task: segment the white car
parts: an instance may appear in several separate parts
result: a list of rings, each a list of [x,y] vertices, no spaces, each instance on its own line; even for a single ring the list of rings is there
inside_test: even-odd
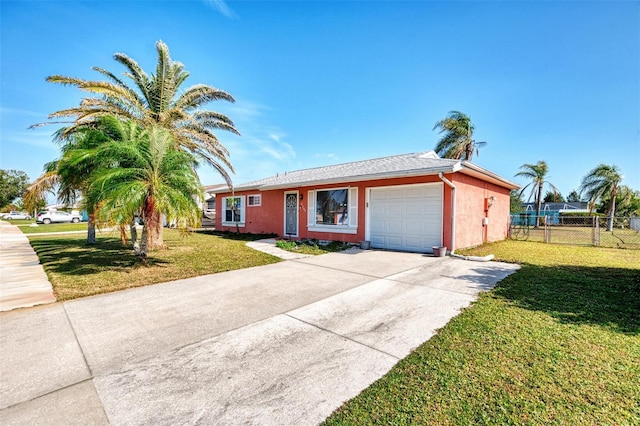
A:
[[[7,213],[2,216],[3,219],[10,220],[16,220],[23,219],[21,220],[31,219],[30,215],[26,213],[16,211],[12,211],[8,213]]]
[[[77,223],[81,221],[80,215],[76,214],[71,214],[66,212],[60,211],[43,211],[39,212],[36,218],[36,222],[39,223],[47,224],[59,222],[68,222]]]

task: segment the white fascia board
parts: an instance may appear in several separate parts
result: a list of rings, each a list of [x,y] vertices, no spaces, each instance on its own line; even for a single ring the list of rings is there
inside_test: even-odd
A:
[[[476,177],[478,177],[483,180],[488,181],[497,185],[511,189],[518,189],[522,187],[517,184],[507,180],[496,174],[488,170],[469,162],[463,161],[459,170],[459,171],[466,174]]]
[[[208,193],[213,194],[217,194],[226,193],[250,191],[255,190],[259,190],[260,186],[253,185],[251,186],[238,186],[233,188],[227,187],[220,188],[215,190],[208,191]]]

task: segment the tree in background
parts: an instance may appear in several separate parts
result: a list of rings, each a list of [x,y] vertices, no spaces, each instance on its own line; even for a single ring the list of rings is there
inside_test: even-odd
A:
[[[528,199],[534,198],[534,202],[536,206],[536,227],[538,227],[541,208],[543,188],[545,184],[549,185],[554,192],[558,192],[555,186],[546,180],[546,176],[548,172],[548,167],[545,161],[539,161],[535,164],[523,164],[520,168],[521,171],[514,175],[531,179],[530,183],[523,187],[520,193],[522,195],[527,188],[531,187],[531,192]]]
[[[168,46],[159,40],[156,44],[158,58],[155,74],[148,75],[133,58],[121,53],[116,53],[113,58],[127,69],[124,75],[133,82],[132,86],[128,85],[120,78],[105,69],[94,66],[94,70],[106,77],[108,81],[91,81],[70,77],[55,75],[48,77],[47,81],[60,84],[74,86],[84,91],[100,95],[83,99],[78,107],[58,111],[49,115],[49,119],[73,118],[72,124],[64,129],[60,135],[61,139],[65,139],[82,128],[94,126],[99,117],[112,116],[122,121],[131,121],[142,129],[160,127],[169,133],[176,148],[192,154],[210,165],[219,172],[228,184],[233,186],[228,170],[233,173],[233,168],[228,158],[229,152],[218,140],[213,131],[219,129],[239,134],[231,119],[222,114],[203,109],[204,105],[214,100],[236,101],[229,93],[204,84],[198,84],[183,90],[182,86],[189,75],[182,63],[173,61],[170,56]],[[162,241],[154,241],[154,236],[163,235],[160,228],[151,233],[149,249],[163,248]],[[32,127],[53,123],[49,122],[32,126]],[[153,224],[161,226],[161,221]]]
[[[565,200],[561,193],[559,191],[555,191],[547,190],[544,197],[543,201],[546,203],[552,203],[550,202],[559,203],[565,202]]]
[[[640,216],[640,192],[632,189],[625,185],[620,185],[618,189],[615,202],[616,210],[616,215],[620,217],[627,217]],[[606,213],[608,208],[611,203],[610,196],[609,194],[604,194],[600,200],[596,207],[596,211],[600,213]]]
[[[600,164],[590,171],[583,179],[579,189],[581,195],[584,193],[589,201],[590,209],[593,209],[597,201],[603,197],[609,197],[609,201],[607,211],[608,221],[607,230],[610,231],[613,229],[613,220],[616,208],[616,201],[622,176],[618,166],[612,165]]]
[[[18,170],[8,170],[0,169],[0,208],[5,208],[16,199],[21,197],[29,184],[29,177],[25,172]]]
[[[575,190],[573,190],[567,197],[567,202],[581,202],[581,199],[579,193]]]
[[[441,158],[459,159],[471,161],[474,154],[478,155],[478,148],[485,145],[487,142],[478,142],[473,139],[473,135],[475,128],[469,117],[463,113],[458,111],[450,111],[447,117],[437,122],[433,129],[439,129],[439,133],[445,133],[435,147],[435,150]]]
[[[521,192],[515,189],[510,191],[510,213],[519,213],[523,211],[524,210],[522,196],[521,197]]]

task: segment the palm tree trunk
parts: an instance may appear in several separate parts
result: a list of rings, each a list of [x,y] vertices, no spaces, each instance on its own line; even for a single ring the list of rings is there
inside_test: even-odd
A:
[[[140,241],[138,239],[137,230],[135,221],[130,224],[130,229],[132,244],[133,242],[134,255],[138,257],[141,255],[140,245]]]
[[[539,183],[538,188],[538,190],[536,200],[536,222],[535,227],[537,228],[539,227],[540,217],[541,208],[542,194],[543,185]]]
[[[145,203],[143,214],[144,223],[143,236],[147,233],[148,240],[147,245],[148,250],[164,249],[163,238],[162,215],[156,208],[153,198],[149,197]]]
[[[120,231],[121,244],[125,247],[127,246],[127,241],[126,226],[125,224],[121,224],[119,225]]]
[[[96,239],[95,218],[95,214],[91,212],[88,216],[87,240],[87,244],[96,244]]]
[[[139,252],[138,252],[137,256],[140,260],[142,264],[147,265],[147,256],[149,244],[149,239],[148,226],[146,220],[142,230],[140,246]]]

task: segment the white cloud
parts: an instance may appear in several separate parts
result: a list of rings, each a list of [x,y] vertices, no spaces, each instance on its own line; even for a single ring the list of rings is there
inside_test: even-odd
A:
[[[219,12],[226,17],[230,19],[236,19],[237,16],[226,3],[224,0],[205,0],[205,3]]]

